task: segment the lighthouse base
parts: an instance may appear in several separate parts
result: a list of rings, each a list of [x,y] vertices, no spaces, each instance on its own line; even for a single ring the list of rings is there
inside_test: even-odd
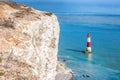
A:
[[[85,52],[86,54],[90,54],[92,52],[87,50]]]

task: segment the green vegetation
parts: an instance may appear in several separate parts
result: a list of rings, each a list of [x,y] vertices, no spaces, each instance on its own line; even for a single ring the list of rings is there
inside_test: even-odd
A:
[[[45,13],[45,15],[50,16],[53,14],[50,12],[47,13]]]
[[[0,56],[0,64],[2,62],[2,58]]]
[[[4,70],[0,70],[0,76],[4,75],[5,73],[5,71]]]

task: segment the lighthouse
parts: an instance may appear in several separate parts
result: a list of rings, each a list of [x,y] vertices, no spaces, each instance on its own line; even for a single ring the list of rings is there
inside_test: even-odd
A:
[[[87,47],[85,53],[87,53],[87,54],[92,52],[91,47],[91,40],[90,33],[88,33],[87,36]]]

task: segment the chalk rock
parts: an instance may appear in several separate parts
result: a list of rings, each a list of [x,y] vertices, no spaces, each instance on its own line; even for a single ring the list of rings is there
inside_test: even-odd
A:
[[[55,80],[74,80],[74,77],[72,72],[71,69],[70,69],[66,67],[65,66],[64,64],[59,61],[58,60],[57,67],[57,74],[55,78]]]
[[[17,4],[13,2],[6,2],[0,1],[0,80],[55,80],[55,77],[58,76],[57,65],[59,65],[57,57],[58,48],[59,32],[59,24],[57,18],[54,14],[46,12],[39,11],[32,8],[30,8],[24,5]],[[69,69],[66,73],[70,73]],[[63,73],[64,75],[64,71],[63,69]]]

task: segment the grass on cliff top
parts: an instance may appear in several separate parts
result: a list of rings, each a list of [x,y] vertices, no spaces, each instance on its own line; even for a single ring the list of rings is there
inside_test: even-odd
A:
[[[1,3],[6,4],[15,9],[21,9],[21,6],[25,6],[21,4],[18,4],[18,3],[11,1],[13,0],[0,0],[0,2],[3,2]]]
[[[54,13],[48,12],[43,14],[46,14],[44,15],[50,16]]]

